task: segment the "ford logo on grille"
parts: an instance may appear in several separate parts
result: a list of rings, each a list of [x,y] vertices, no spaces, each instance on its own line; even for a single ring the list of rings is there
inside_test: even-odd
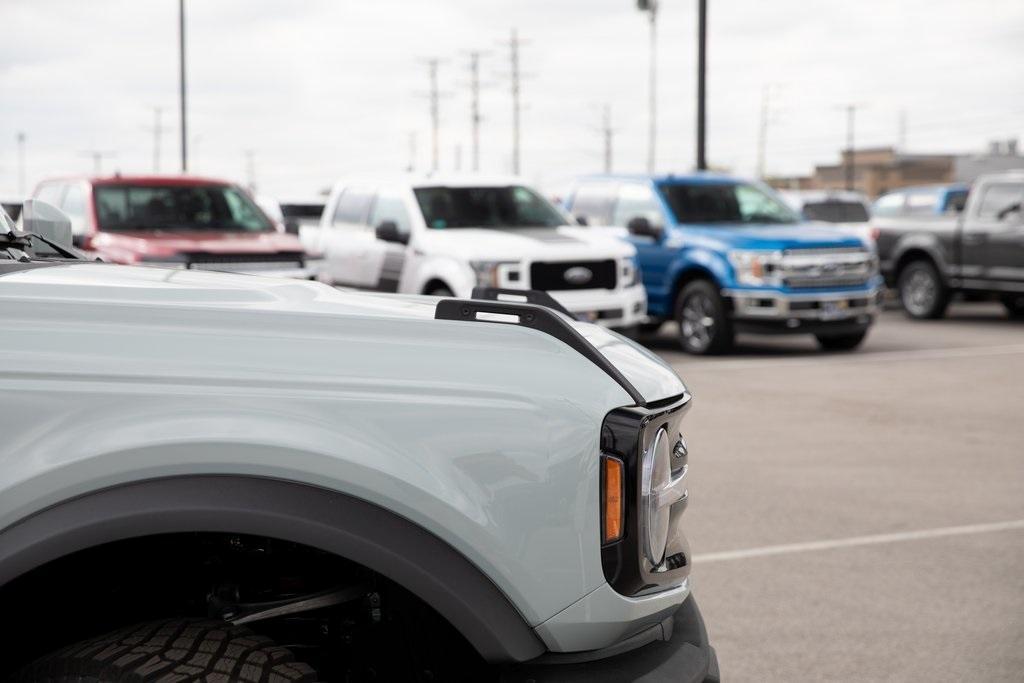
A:
[[[575,285],[583,285],[589,283],[593,277],[593,273],[590,269],[580,266],[567,269],[564,273],[564,279],[567,283]]]

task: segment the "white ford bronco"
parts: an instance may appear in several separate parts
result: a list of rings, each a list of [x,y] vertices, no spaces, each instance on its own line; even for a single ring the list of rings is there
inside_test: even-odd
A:
[[[306,248],[326,256],[320,279],[334,284],[386,292],[468,297],[475,286],[546,291],[575,316],[608,327],[630,330],[646,320],[646,297],[635,262],[636,248],[612,234],[569,224],[565,215],[542,196],[514,178],[433,177],[418,181],[400,180],[349,179],[334,186],[318,227],[302,226],[299,234]]]
[[[717,681],[718,667],[689,584],[691,556],[680,526],[687,501],[687,447],[679,430],[691,396],[669,366],[623,337],[564,315],[541,293],[525,293],[526,302],[341,292],[319,283],[252,276],[128,266],[78,260],[66,221],[51,207],[29,200],[20,232],[5,217],[0,232],[0,578],[0,679],[24,681],[297,681],[600,680]]]

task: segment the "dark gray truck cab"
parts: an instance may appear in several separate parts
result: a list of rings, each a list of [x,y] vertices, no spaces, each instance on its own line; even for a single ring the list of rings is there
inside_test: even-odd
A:
[[[887,284],[896,289],[904,309],[911,318],[941,318],[952,296],[960,292],[974,299],[993,296],[1001,299],[1012,317],[1024,317],[1024,170],[981,176],[973,185],[963,212],[955,218],[876,218],[874,222],[881,270]]]

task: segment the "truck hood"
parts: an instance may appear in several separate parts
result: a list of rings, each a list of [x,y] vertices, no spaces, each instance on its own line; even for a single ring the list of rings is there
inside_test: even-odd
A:
[[[631,257],[635,252],[632,246],[615,238],[614,234],[573,226],[564,226],[555,228],[524,228],[503,230],[482,228],[432,229],[424,231],[417,238],[417,246],[427,253],[456,257],[465,260],[529,261],[544,260],[589,260]]]
[[[120,261],[134,261],[144,258],[165,258],[184,253],[204,253],[213,255],[230,254],[261,254],[282,252],[302,252],[303,248],[297,236],[272,231],[262,232],[218,231],[119,231],[97,233],[92,240],[90,247]]]
[[[329,335],[351,336],[351,329],[386,320],[387,344],[398,334],[414,346],[418,333],[428,344],[465,345],[482,350],[497,363],[502,356],[495,346],[506,342],[510,354],[518,348],[532,352],[541,348],[579,355],[561,342],[541,332],[513,325],[434,320],[437,297],[369,293],[337,289],[316,282],[190,270],[175,270],[96,263],[52,265],[0,275],[0,306],[9,300],[56,303],[84,318],[95,317],[92,308],[117,309],[138,317],[136,325],[153,325],[164,319],[187,330],[199,318],[233,326],[241,336],[246,329],[257,330],[257,334],[307,335],[319,338]],[[596,325],[573,321],[575,328],[630,381],[648,403],[678,396],[687,389],[667,363],[634,342]],[[418,329],[395,329],[395,321],[417,323]],[[588,361],[596,373],[602,371]]]
[[[736,225],[686,225],[686,239],[695,238],[725,250],[734,249],[767,250],[773,251],[791,249],[861,247],[865,243],[857,236],[834,228],[812,223],[800,223],[788,225],[764,225],[758,226]]]

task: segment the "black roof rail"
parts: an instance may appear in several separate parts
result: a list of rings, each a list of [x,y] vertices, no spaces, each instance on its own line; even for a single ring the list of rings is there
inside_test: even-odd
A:
[[[550,308],[566,315],[574,319],[578,319],[548,293],[540,290],[527,290],[477,286],[472,289],[471,299],[483,300],[502,301],[510,303],[530,303]]]
[[[509,324],[531,328],[547,334],[566,344],[597,366],[623,388],[638,406],[646,406],[645,399],[626,377],[595,347],[573,327],[569,320],[549,308],[529,303],[514,303],[499,301],[441,299],[436,306],[434,319],[486,323]],[[521,294],[523,290],[511,290]],[[498,318],[489,316],[503,316]]]

